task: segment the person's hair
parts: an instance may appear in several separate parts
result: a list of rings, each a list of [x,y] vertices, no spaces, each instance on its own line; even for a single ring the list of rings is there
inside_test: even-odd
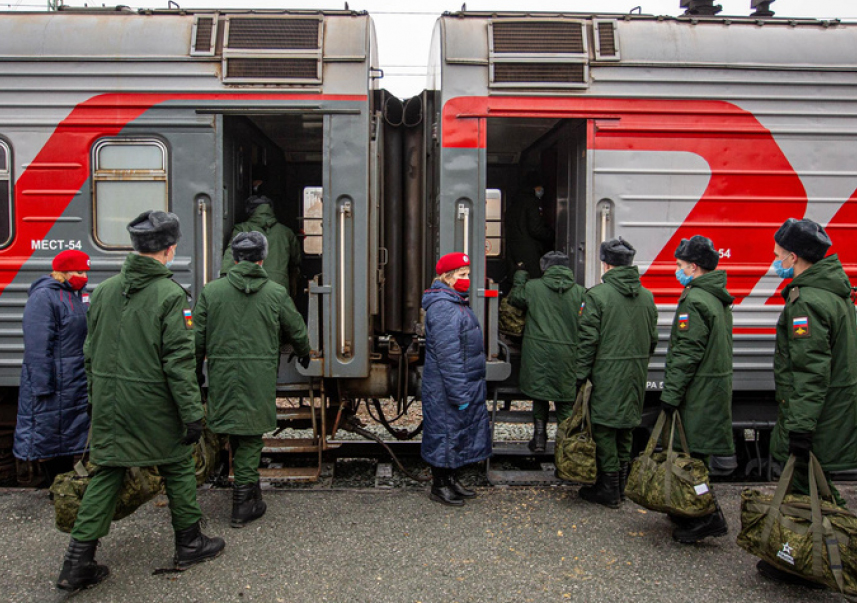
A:
[[[438,281],[446,283],[445,278],[450,279],[454,273],[458,271],[461,268],[457,268],[454,270],[448,271],[440,275],[434,276],[433,282]]]
[[[56,271],[52,271],[50,276],[60,283],[64,283],[68,280],[66,276],[67,273],[65,272]]]

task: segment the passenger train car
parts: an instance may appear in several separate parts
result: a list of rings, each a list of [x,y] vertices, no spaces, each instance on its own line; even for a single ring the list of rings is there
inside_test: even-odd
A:
[[[554,248],[570,253],[578,281],[589,287],[600,281],[600,241],[620,235],[635,244],[644,284],[654,291],[660,312],[661,342],[650,366],[649,391],[654,400],[661,385],[666,342],[680,286],[675,282],[673,252],[680,238],[702,233],[716,242],[735,297],[735,428],[768,426],[775,415],[771,359],[781,283],[771,269],[774,230],[788,217],[808,217],[825,224],[852,280],[857,276],[857,184],[857,24],[774,18],[466,12],[443,14],[435,24],[425,93],[403,101],[383,90],[371,16],[355,11],[139,10],[120,7],[0,15],[0,423],[13,426],[23,349],[21,319],[28,287],[62,249],[83,249],[93,258],[89,289],[118,271],[130,247],[124,224],[146,208],[166,209],[180,215],[183,233],[173,271],[192,297],[218,273],[232,224],[246,219],[243,202],[261,179],[281,222],[302,233],[304,282],[296,299],[309,327],[314,356],[308,370],[281,362],[281,390],[305,393],[321,382],[323,399],[336,402],[393,396],[405,403],[418,395],[423,339],[420,299],[440,254],[462,249],[473,257],[471,303],[484,325],[491,396],[515,398],[519,349],[498,332],[498,302],[511,283],[503,215],[528,171],[539,170],[546,184],[542,215],[555,234]]]

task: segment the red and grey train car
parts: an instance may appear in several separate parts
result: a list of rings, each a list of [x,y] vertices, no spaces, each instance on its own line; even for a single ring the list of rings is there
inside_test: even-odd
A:
[[[735,300],[735,426],[762,426],[774,416],[772,354],[781,283],[771,272],[773,232],[788,217],[809,217],[825,225],[850,276],[856,279],[857,185],[857,25],[809,20],[530,13],[445,13],[435,24],[426,92],[404,102],[381,90],[373,22],[367,14],[350,11],[133,11],[123,8],[0,14],[0,422],[13,426],[23,347],[21,320],[27,288],[61,249],[82,249],[92,256],[91,288],[118,271],[130,247],[124,224],[144,209],[165,208],[181,216],[183,231],[174,268],[176,279],[194,295],[217,274],[232,225],[243,219],[252,181],[263,178],[280,221],[302,232],[304,286],[296,299],[308,322],[314,353],[309,370],[281,362],[282,387],[304,388],[309,376],[321,378],[339,398],[397,397],[405,403],[418,394],[422,335],[419,299],[440,254],[463,249],[473,257],[471,302],[484,324],[491,392],[514,398],[516,350],[497,333],[498,295],[508,285],[503,210],[526,172],[537,168],[546,178],[544,217],[555,233],[556,248],[571,254],[578,280],[589,287],[600,280],[599,243],[619,234],[635,244],[644,284],[656,293],[663,342],[650,366],[649,391],[654,398],[661,384],[666,340],[678,295],[672,253],[681,237],[705,234],[718,246]]]

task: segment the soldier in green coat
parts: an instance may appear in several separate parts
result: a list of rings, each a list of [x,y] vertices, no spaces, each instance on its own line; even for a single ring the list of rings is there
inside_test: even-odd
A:
[[[664,388],[661,394],[661,408],[670,415],[679,410],[691,454],[707,462],[710,455],[732,456],[735,452],[732,430],[732,304],[734,299],[726,289],[726,271],[716,270],[720,256],[709,238],[696,235],[688,239],[682,239],[675,253],[677,269],[676,278],[685,287],[679,299],[672,327],[665,371]],[[685,544],[692,544],[707,537],[719,537],[728,534],[727,522],[715,498],[716,511],[708,516],[688,520],[672,519],[677,525],[673,533],[673,539]]]
[[[540,177],[535,171],[526,175],[524,187],[509,200],[504,219],[509,269],[508,276],[514,280],[514,274],[522,265],[532,279],[541,277],[540,259],[547,250],[551,249],[554,239],[554,232],[545,222],[540,208],[545,191]]]
[[[831,245],[831,239],[820,225],[808,219],[797,220],[789,218],[775,234],[774,269],[782,279],[791,279],[783,291],[785,306],[778,320],[774,365],[778,416],[771,440],[771,451],[774,458],[784,463],[792,453],[797,458],[793,492],[808,494],[808,460],[810,451],[818,458],[838,505],[844,506],[845,502],[830,481],[829,472],[857,469],[857,327],[850,283],[837,256],[824,257]],[[782,582],[795,582],[794,577],[761,560],[757,566],[762,575]]]
[[[261,233],[252,231],[236,235],[231,245],[234,262],[226,277],[212,282],[205,287],[195,308],[196,358],[199,375],[207,356],[209,381],[208,425],[216,433],[229,435],[233,454],[234,482],[231,526],[239,528],[264,515],[267,505],[262,501],[258,470],[263,444],[262,434],[276,429],[276,383],[281,344],[290,343],[305,369],[309,364],[310,347],[305,324],[288,293],[283,287],[269,279],[262,265],[268,253],[267,239]]]
[[[247,199],[245,207],[249,216],[249,220],[234,225],[230,240],[242,232],[256,231],[264,234],[268,242],[268,254],[263,264],[269,279],[287,289],[293,299],[297,294],[298,282],[301,260],[301,250],[298,238],[290,228],[278,222],[273,210],[271,198],[255,194]],[[225,276],[233,265],[233,255],[229,245],[224,254],[219,276]]]
[[[509,295],[509,303],[527,312],[524,333],[519,385],[521,392],[533,400],[534,435],[528,446],[534,453],[545,452],[547,440],[546,430],[550,400],[556,405],[557,421],[561,422],[570,415],[576,395],[574,380],[568,377],[574,373],[574,360],[578,324],[578,312],[586,290],[576,283],[566,253],[550,252],[541,257],[540,264],[543,275],[540,279],[528,280],[529,276],[525,270],[519,270],[515,275],[515,285]]]
[[[196,475],[190,447],[202,436],[204,412],[195,373],[192,317],[185,290],[173,280],[167,266],[172,262],[180,235],[179,219],[173,213],[147,210],[127,226],[136,254],[129,255],[119,275],[107,279],[92,293],[88,317],[88,335],[83,346],[92,416],[90,459],[98,466],[83,497],[57,587],[72,591],[97,584],[110,573],[93,559],[99,538],[107,535],[127,467],[156,466],[165,483],[175,533],[176,551],[174,561],[178,570],[219,555],[225,545],[221,538],[209,538],[200,532],[201,511],[196,499]]]
[[[614,508],[619,507],[630,462],[633,431],[641,422],[649,359],[657,344],[657,312],[652,293],[641,285],[638,268],[632,264],[636,250],[622,237],[601,243],[600,254],[604,272],[601,283],[588,290],[580,309],[579,332],[575,371],[578,389],[588,380],[593,384],[590,405],[593,435],[596,445],[597,479],[594,485],[581,487],[580,496],[585,500]]]

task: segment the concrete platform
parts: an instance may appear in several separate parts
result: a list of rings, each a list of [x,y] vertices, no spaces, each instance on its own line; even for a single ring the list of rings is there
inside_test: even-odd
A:
[[[222,557],[179,574],[151,575],[154,570],[171,565],[173,542],[166,499],[161,497],[115,525],[103,542],[96,559],[110,567],[111,575],[102,586],[73,595],[73,603],[94,602],[362,602],[470,602],[621,601],[665,603],[759,601],[828,603],[841,600],[836,594],[771,584],[756,574],[754,559],[736,546],[739,486],[721,485],[717,488],[731,527],[729,536],[688,547],[672,542],[669,520],[628,502],[617,512],[581,502],[574,488],[480,488],[479,497],[460,510],[430,502],[424,492],[404,489],[362,490],[278,490],[265,492],[269,513],[257,523],[240,530],[228,528],[231,492],[220,490],[199,491],[200,503],[209,520],[205,532],[226,538],[227,546]],[[70,599],[53,587],[69,537],[53,527],[53,509],[45,491],[6,490],[0,493],[0,601],[48,603]],[[845,484],[841,489],[853,508],[857,506],[857,487]]]

